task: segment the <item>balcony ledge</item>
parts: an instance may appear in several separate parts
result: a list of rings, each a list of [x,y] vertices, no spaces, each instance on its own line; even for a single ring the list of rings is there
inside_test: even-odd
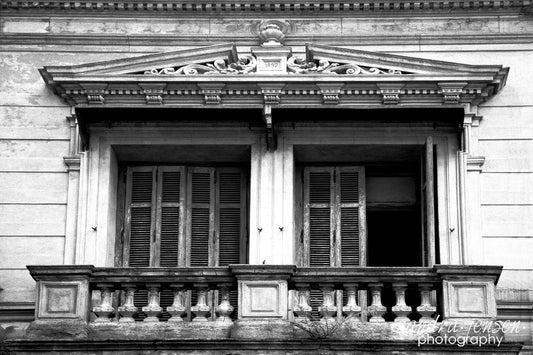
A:
[[[87,353],[98,355],[115,351],[119,351],[123,354],[137,354],[142,351],[147,352],[159,351],[167,353],[171,351],[175,355],[188,354],[192,351],[199,354],[254,354],[267,352],[271,355],[306,354],[334,354],[348,352],[353,355],[373,353],[388,354],[440,354],[444,352],[464,355],[481,352],[480,346],[468,345],[463,347],[438,345],[420,345],[416,342],[408,341],[326,340],[281,340],[271,341],[226,339],[208,340],[201,341],[188,339],[170,340],[133,340],[116,341],[94,340],[79,341],[65,340],[42,340],[38,341],[25,339],[5,341],[5,346],[18,354],[30,354],[54,351],[82,354]],[[487,353],[504,355],[511,354],[518,354],[522,347],[522,343],[503,343],[498,347],[483,348]]]

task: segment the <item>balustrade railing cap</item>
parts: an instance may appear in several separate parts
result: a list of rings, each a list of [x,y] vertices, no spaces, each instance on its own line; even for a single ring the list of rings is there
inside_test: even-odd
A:
[[[228,267],[141,267],[125,268],[95,268],[93,274],[92,282],[117,282],[122,283],[126,282],[141,283],[197,283],[234,282],[235,279]]]
[[[477,278],[487,279],[488,278],[493,280],[496,285],[503,269],[503,266],[491,265],[442,265],[438,264],[433,267],[441,279],[452,279],[471,280]]]
[[[229,266],[232,273],[238,278],[244,278],[248,276],[252,277],[254,276],[261,275],[262,278],[290,278],[294,273],[296,269],[296,265],[270,265],[260,264],[256,265],[240,264],[232,264]]]
[[[92,265],[26,265],[27,269],[29,270],[30,274],[35,281],[47,280],[48,281],[65,281],[79,279],[87,279],[91,277],[95,267]]]
[[[307,282],[316,283],[327,282],[358,283],[385,282],[436,283],[439,281],[438,276],[433,268],[425,267],[306,267],[304,268],[297,268],[292,279],[294,282],[303,283]]]

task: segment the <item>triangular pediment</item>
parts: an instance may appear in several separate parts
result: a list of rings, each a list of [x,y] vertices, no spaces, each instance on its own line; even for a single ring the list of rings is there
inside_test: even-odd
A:
[[[153,68],[178,67],[196,63],[205,63],[220,60],[231,61],[237,61],[237,51],[235,45],[230,43],[183,50],[166,52],[114,60],[91,63],[73,66],[55,66],[45,67],[44,71],[52,75],[77,76],[122,75],[142,73]]]
[[[72,105],[84,105],[95,104],[115,106],[155,104],[192,107],[204,105],[221,104],[239,107],[241,101],[248,105],[257,106],[265,103],[279,105],[345,104],[350,106],[388,104],[426,105],[441,102],[449,104],[473,103],[478,104],[494,94],[504,85],[508,70],[499,65],[470,65],[321,45],[307,44],[305,54],[293,54],[291,48],[275,43],[252,48],[249,53],[238,53],[234,44],[224,44],[73,66],[45,67],[40,71],[47,84]],[[202,97],[203,101],[195,100],[196,96]]]

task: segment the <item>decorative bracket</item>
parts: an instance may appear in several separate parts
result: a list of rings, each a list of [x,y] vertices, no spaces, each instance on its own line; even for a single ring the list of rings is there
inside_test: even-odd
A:
[[[465,113],[463,122],[465,125],[469,125],[473,127],[477,127],[480,125],[480,121],[481,121],[483,117],[474,113]]]
[[[201,87],[201,92],[204,96],[205,104],[208,105],[220,105],[222,101],[221,97],[222,91],[224,84],[214,85],[205,85],[199,84],[200,89]]]
[[[438,83],[439,88],[440,87],[443,98],[443,104],[460,104],[461,98],[462,90],[468,83]]]
[[[105,90],[85,90],[85,94],[87,95],[87,100],[89,104],[98,104],[103,105],[105,101],[104,96]]]
[[[271,152],[277,150],[277,135],[273,124],[272,115],[272,109],[271,105],[265,105],[262,113],[263,117],[266,127],[266,140],[267,150]]]
[[[107,84],[103,84],[97,83],[95,84],[83,84],[82,86],[84,90],[83,92],[87,97],[88,104],[94,104],[103,105],[105,102],[104,95]]]
[[[395,105],[399,103],[400,101],[400,94],[402,94],[402,89],[403,85],[399,86],[395,84],[389,85],[391,84],[379,84],[378,86],[380,90],[379,91],[379,92],[382,96],[382,103],[384,104],[391,105]]]
[[[146,96],[146,100],[147,104],[152,105],[161,105],[163,104],[163,100],[162,96],[163,94],[163,90],[144,90],[143,92]]]
[[[325,104],[332,105],[336,105],[340,103],[340,99],[339,96],[341,92],[342,85],[334,84],[317,84],[319,87],[321,91],[323,98],[323,103]]]
[[[166,84],[142,84],[140,85],[143,90],[143,94],[144,94],[146,99],[146,103],[149,105],[162,105],[163,103],[163,98],[164,90],[166,86]]]
[[[281,100],[281,95],[284,84],[280,85],[275,85],[270,84],[272,85],[259,85],[260,88],[264,98],[264,104],[267,105],[276,105],[280,104]]]
[[[210,105],[219,105],[221,102],[220,94],[221,96],[221,90],[213,89],[205,89],[201,91],[204,96],[205,104]]]
[[[382,95],[382,100],[383,104],[398,104],[400,100],[399,94],[400,96],[401,91],[397,89],[383,89],[385,90],[380,90],[380,94]]]
[[[483,156],[468,156],[467,159],[467,171],[476,171],[481,172],[485,161],[485,157]]]

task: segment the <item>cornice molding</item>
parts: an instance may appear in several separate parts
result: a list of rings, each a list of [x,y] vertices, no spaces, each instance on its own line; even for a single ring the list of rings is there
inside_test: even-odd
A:
[[[423,1],[395,0],[385,0],[348,2],[325,0],[318,2],[285,2],[272,0],[248,1],[199,0],[171,1],[158,1],[142,2],[127,0],[110,1],[106,0],[83,0],[74,2],[66,0],[31,1],[4,0],[0,2],[0,8],[21,11],[31,11],[40,10],[50,12],[64,12],[69,11],[98,13],[107,12],[153,12],[158,13],[173,12],[182,14],[219,13],[270,13],[290,14],[299,13],[332,13],[341,12],[345,13],[372,12],[410,12],[439,11],[448,12],[452,10],[486,10],[513,8],[531,8],[532,0],[510,0],[488,1],[482,0],[468,1],[464,0],[456,1],[427,0]]]
[[[326,104],[341,107],[372,107],[384,104],[406,106],[448,106],[477,105],[495,94],[505,85],[508,69],[497,65],[469,65],[312,44],[307,44],[305,57],[292,56],[290,48],[277,44],[252,48],[251,53],[239,56],[234,44],[223,44],[190,50],[178,51],[75,66],[47,67],[39,70],[49,86],[72,106],[101,106],[113,107],[159,105],[174,107],[203,107],[207,105],[217,105],[229,107],[262,107],[265,103],[288,107],[299,105],[319,106]]]

